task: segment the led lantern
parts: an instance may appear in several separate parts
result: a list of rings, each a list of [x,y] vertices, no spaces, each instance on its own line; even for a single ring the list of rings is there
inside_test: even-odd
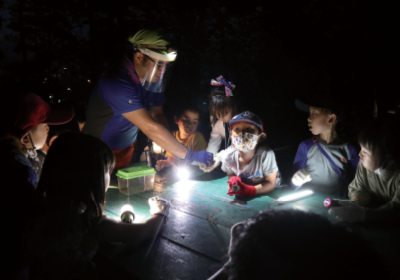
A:
[[[121,221],[125,223],[130,223],[132,224],[135,218],[135,216],[133,212],[133,208],[131,205],[127,204],[123,205],[121,208],[120,214],[121,212],[120,218],[121,216]]]
[[[274,201],[274,202],[279,204],[284,203],[295,201],[312,195],[314,193],[310,190],[305,190],[307,191],[297,192],[295,193],[290,195],[284,196],[275,200]]]

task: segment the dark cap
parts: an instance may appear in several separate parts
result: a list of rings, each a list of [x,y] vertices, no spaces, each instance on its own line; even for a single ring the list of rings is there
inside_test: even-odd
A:
[[[305,112],[309,112],[309,106],[313,107],[326,109],[336,114],[340,111],[338,106],[337,101],[325,95],[311,95],[311,96],[299,98],[300,99],[295,99],[295,106],[300,110]]]
[[[38,95],[31,93],[27,93],[14,98],[11,103],[4,104],[7,108],[7,113],[1,121],[4,122],[5,126],[1,132],[3,138],[10,138],[11,134],[20,137],[33,129],[38,125],[43,123],[51,125],[58,125],[66,123],[72,120],[74,113],[71,106],[66,106],[52,107],[48,104]]]
[[[259,127],[262,132],[264,131],[263,126],[263,124],[260,118],[256,115],[251,112],[247,111],[245,111],[233,117],[231,121],[229,121],[229,125],[230,129],[233,125],[234,124],[240,122],[247,122],[255,124],[258,128]]]

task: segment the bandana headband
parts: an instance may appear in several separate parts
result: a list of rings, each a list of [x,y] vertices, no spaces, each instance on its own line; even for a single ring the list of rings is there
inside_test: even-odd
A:
[[[215,79],[212,79],[211,81],[211,85],[216,86],[220,86],[224,85],[225,87],[226,96],[229,98],[229,97],[233,96],[232,90],[234,90],[235,86],[232,82],[228,82],[224,79],[222,75],[221,75]]]

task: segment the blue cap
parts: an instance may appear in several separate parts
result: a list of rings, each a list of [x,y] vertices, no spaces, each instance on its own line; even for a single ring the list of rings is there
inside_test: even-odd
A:
[[[233,124],[240,122],[247,122],[255,124],[258,128],[259,127],[262,132],[264,131],[263,126],[263,124],[260,118],[256,115],[249,111],[245,111],[233,117],[231,121],[229,121],[229,127],[231,128]]]

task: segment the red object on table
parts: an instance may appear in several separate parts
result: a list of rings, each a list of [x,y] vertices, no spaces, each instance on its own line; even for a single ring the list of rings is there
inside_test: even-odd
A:
[[[232,176],[227,182],[229,186],[229,190],[228,190],[227,194],[231,196],[234,195],[250,196],[254,196],[256,193],[256,188],[253,186],[248,185],[242,182],[240,177],[234,176]],[[232,189],[233,185],[234,186],[237,185],[240,187],[239,191],[235,192]]]
[[[328,197],[328,198],[325,199],[323,203],[323,204],[325,208],[329,208],[333,206],[335,207],[336,206],[340,206],[338,202],[338,200],[333,199]]]

